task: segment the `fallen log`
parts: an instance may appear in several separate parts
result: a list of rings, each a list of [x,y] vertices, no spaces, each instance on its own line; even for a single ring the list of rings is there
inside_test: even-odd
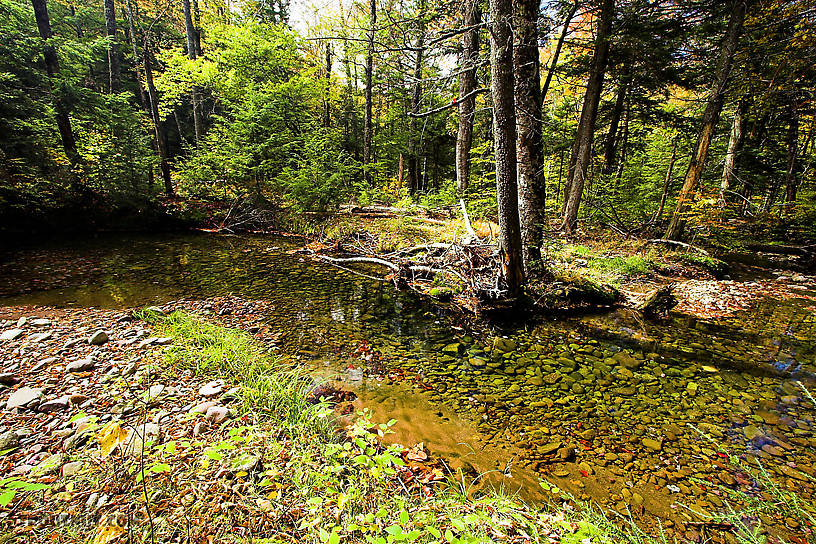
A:
[[[678,241],[666,239],[651,239],[646,241],[645,243],[652,244],[660,244],[681,247],[688,250],[698,252],[706,256],[710,256],[709,252],[701,248],[694,246],[690,244]]]
[[[388,267],[389,268],[394,271],[398,271],[400,267],[396,264],[386,260],[374,257],[359,257],[337,258],[331,257],[324,255],[316,255],[317,258],[328,262],[337,264],[350,263],[361,263],[376,264]]]
[[[636,305],[636,309],[647,315],[664,315],[675,306],[679,303],[673,292],[676,285],[672,283],[653,290],[646,294],[645,298],[638,304]]]

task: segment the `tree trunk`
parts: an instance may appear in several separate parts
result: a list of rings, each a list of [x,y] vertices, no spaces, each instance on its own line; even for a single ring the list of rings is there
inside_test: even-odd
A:
[[[726,90],[747,8],[747,0],[735,0],[725,38],[722,43],[715,80],[703,117],[702,125],[678,199],[676,206],[664,238],[672,240],[678,240],[682,237],[686,222],[686,217],[689,207],[689,201],[702,176],[710,145],[723,105]]]
[[[567,234],[572,234],[575,230],[582,194],[591,156],[595,125],[607,63],[609,48],[609,41],[611,33],[615,7],[614,0],[603,0],[601,6],[591,69],[582,107],[570,171],[568,175],[568,182],[569,194],[566,200],[562,228]]]
[[[659,205],[654,217],[653,222],[659,222],[663,213],[667,196],[671,183],[673,169],[677,158],[677,148],[678,138],[675,136],[672,147],[672,151],[664,182]]]
[[[628,77],[624,72],[618,84],[617,95],[610,119],[610,124],[604,146],[604,150],[603,167],[602,172],[604,176],[609,176],[615,164],[615,158],[617,154],[616,143],[618,136],[618,129],[624,109],[629,83]]]
[[[730,199],[728,195],[732,189],[734,181],[738,156],[743,144],[747,112],[749,103],[747,99],[743,98],[739,103],[735,111],[726,154],[724,161],[724,166],[721,181],[721,193],[720,200],[723,205]]]
[[[524,279],[518,204],[518,195],[516,157],[516,128],[514,95],[512,16],[512,0],[490,0],[491,70],[491,91],[493,103],[493,127],[499,227],[499,250],[501,262],[501,273],[510,296],[514,297],[520,294]]]
[[[70,116],[59,92],[54,92],[53,81],[59,73],[59,64],[56,49],[50,42],[53,35],[51,30],[50,21],[46,0],[31,0],[39,33],[43,41],[43,54],[47,73],[51,82],[51,91],[55,109],[55,117],[65,153],[71,164],[78,164],[80,159],[76,146],[76,142],[72,130]]]
[[[109,69],[109,89],[111,93],[118,93],[121,89],[121,73],[119,47],[117,36],[116,14],[114,0],[104,0],[104,10],[106,33],[108,39],[107,50]]]
[[[192,6],[194,22],[195,40],[195,47],[196,55],[199,57],[203,56],[201,45],[201,33],[200,12],[199,7],[198,0],[192,0]]]
[[[197,58],[196,53],[196,32],[193,24],[190,0],[182,0],[185,22],[187,53],[189,59],[194,60]],[[203,126],[201,116],[200,91],[196,85],[193,85],[191,93],[192,108],[195,138],[196,145],[199,145],[203,137]]]
[[[620,150],[615,177],[614,188],[615,193],[618,193],[620,182],[625,165],[628,148],[629,130],[631,115],[631,100],[627,100],[622,133],[620,139]]]
[[[325,67],[326,71],[325,78],[326,85],[324,99],[324,115],[323,124],[325,128],[329,128],[331,125],[331,106],[330,95],[332,66],[332,51],[331,42],[327,41],[326,43],[325,60]]]
[[[799,117],[798,112],[791,98],[791,104],[789,108],[790,119],[787,137],[788,150],[787,155],[786,184],[785,207],[785,212],[788,216],[793,213],[795,203],[797,195],[797,178],[796,174],[797,168],[798,139],[799,125]]]
[[[523,254],[525,268],[528,272],[532,263],[539,260],[544,220],[546,189],[543,169],[542,116],[538,38],[538,24],[540,0],[513,0],[515,20],[514,33],[516,41],[514,49],[515,102],[517,133],[517,158],[519,205]]]
[[[470,161],[470,152],[472,145],[475,108],[476,99],[475,95],[462,99],[477,88],[477,66],[479,58],[479,28],[472,28],[462,34],[460,65],[462,71],[459,76],[458,130],[455,149],[456,164],[457,190],[461,196],[465,193],[469,185]],[[463,23],[464,27],[474,27],[482,21],[478,0],[464,0],[462,9]]]
[[[411,102],[411,113],[419,114],[422,89],[422,66],[424,54],[424,46],[425,32],[424,15],[425,1],[421,0],[419,4],[419,23],[415,62],[413,75],[414,79]],[[411,195],[419,189],[422,183],[419,170],[421,150],[417,134],[417,117],[409,115],[408,138],[409,151],[408,156],[408,178],[409,190]]]
[[[363,148],[363,164],[365,171],[365,178],[370,186],[372,182],[372,177],[370,169],[370,165],[372,153],[372,141],[373,131],[372,120],[373,98],[372,94],[373,88],[373,59],[376,27],[377,7],[377,0],[370,0],[370,26],[368,34],[368,40],[366,56],[365,73],[365,96]]]
[[[134,16],[131,3],[131,0],[126,0],[126,6],[128,25],[130,37],[130,42],[133,56],[133,60],[135,75],[139,96],[140,103],[147,113],[150,114],[149,106],[145,94],[144,88],[142,84],[140,67],[139,66],[139,57],[136,42],[137,39],[134,20]]]
[[[167,147],[165,135],[162,125],[158,107],[158,97],[153,78],[151,60],[151,52],[150,39],[149,35],[145,35],[143,46],[143,62],[150,105],[151,115],[153,120],[156,142],[160,160],[160,168],[165,187],[165,191],[168,196],[172,196],[174,192],[167,155]]]
[[[541,92],[542,102],[546,99],[547,94],[554,74],[556,69],[560,54],[566,37],[569,31],[569,25],[577,10],[579,4],[579,0],[576,0],[573,4],[566,16],[562,31],[557,42],[550,67],[544,84]]]

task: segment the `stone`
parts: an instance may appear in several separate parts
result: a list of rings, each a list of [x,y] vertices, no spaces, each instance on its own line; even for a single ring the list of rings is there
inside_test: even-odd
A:
[[[155,344],[160,345],[168,345],[172,343],[174,339],[171,337],[160,337],[156,339]]]
[[[498,337],[494,338],[492,346],[494,351],[505,353],[515,351],[517,344],[513,341],[509,339]]]
[[[547,443],[537,447],[538,454],[545,455],[551,454],[558,451],[562,447],[562,443],[560,442],[553,442]]]
[[[206,413],[206,417],[214,423],[221,423],[229,418],[229,411],[226,407],[220,406],[212,406],[207,409]]]
[[[109,338],[106,332],[102,330],[100,330],[93,333],[88,339],[88,344],[93,345],[101,345],[108,342]]]
[[[145,313],[150,313],[155,314],[159,316],[164,316],[165,314],[164,310],[161,308],[157,306],[151,306],[146,308],[142,311]]]
[[[763,433],[760,429],[753,425],[748,425],[742,429],[743,433],[747,439],[752,441],[763,436]]]
[[[78,461],[70,462],[63,465],[61,471],[63,477],[69,477],[81,471],[83,467],[83,463]]]
[[[557,449],[557,454],[560,460],[564,461],[568,461],[574,458],[576,453],[574,448],[570,446],[565,447]]]
[[[212,407],[216,406],[217,403],[214,401],[205,401],[194,406],[187,412],[190,414],[206,414],[208,410]]]
[[[0,333],[0,341],[9,341],[18,339],[22,335],[24,331],[18,328],[7,330]]]
[[[147,422],[129,430],[128,435],[124,443],[123,451],[127,454],[134,455],[140,455],[146,443],[151,442],[154,444],[160,443],[161,439],[161,429],[159,425],[151,422]]]
[[[214,380],[216,381],[211,381],[206,384],[199,389],[199,395],[205,397],[212,397],[218,395],[222,393],[225,385],[223,380]]]
[[[43,389],[27,387],[22,387],[14,392],[9,398],[6,404],[6,409],[21,408],[26,407],[35,402],[40,400],[43,396]]]
[[[662,450],[662,440],[657,440],[649,438],[643,438],[642,441],[643,446],[650,450],[654,452],[658,452]]]
[[[51,320],[44,318],[34,318],[36,319],[32,319],[31,324],[34,326],[50,326],[51,324]]]
[[[54,413],[63,411],[67,409],[69,405],[70,399],[70,395],[65,395],[58,398],[52,399],[42,403],[38,408],[39,411],[47,413]]]
[[[461,345],[460,343],[452,343],[443,347],[441,351],[444,353],[447,353],[455,356],[458,355]]]
[[[95,360],[90,356],[85,358],[77,360],[70,363],[65,368],[67,372],[84,372],[92,370],[95,366]]]
[[[51,337],[53,333],[51,330],[46,332],[36,333],[29,336],[30,341],[35,343],[39,343]]]
[[[156,384],[149,387],[148,391],[144,394],[144,400],[148,403],[152,403],[156,402],[163,396],[167,396],[168,392],[166,386],[160,384]]]
[[[0,434],[0,453],[1,453],[7,450],[12,450],[18,448],[20,444],[18,434],[14,431],[10,431]]]
[[[14,373],[10,372],[0,373],[0,384],[7,386],[11,386],[15,385],[22,380]]]

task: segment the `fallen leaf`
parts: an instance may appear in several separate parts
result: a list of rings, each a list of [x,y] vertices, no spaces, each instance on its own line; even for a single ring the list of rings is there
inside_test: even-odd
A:
[[[116,448],[116,447],[125,442],[128,436],[128,432],[120,426],[118,422],[113,421],[104,426],[98,434],[98,441],[103,458],[108,457]]]

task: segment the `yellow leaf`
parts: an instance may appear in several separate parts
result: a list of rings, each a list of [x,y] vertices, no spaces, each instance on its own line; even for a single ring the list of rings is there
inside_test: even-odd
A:
[[[107,522],[103,520],[98,527],[93,543],[94,544],[108,544],[113,542],[120,536],[125,533],[125,529],[114,521],[110,522]]]
[[[99,446],[103,457],[108,457],[118,445],[125,442],[128,436],[128,432],[121,427],[118,422],[112,421],[100,430],[98,437]]]

